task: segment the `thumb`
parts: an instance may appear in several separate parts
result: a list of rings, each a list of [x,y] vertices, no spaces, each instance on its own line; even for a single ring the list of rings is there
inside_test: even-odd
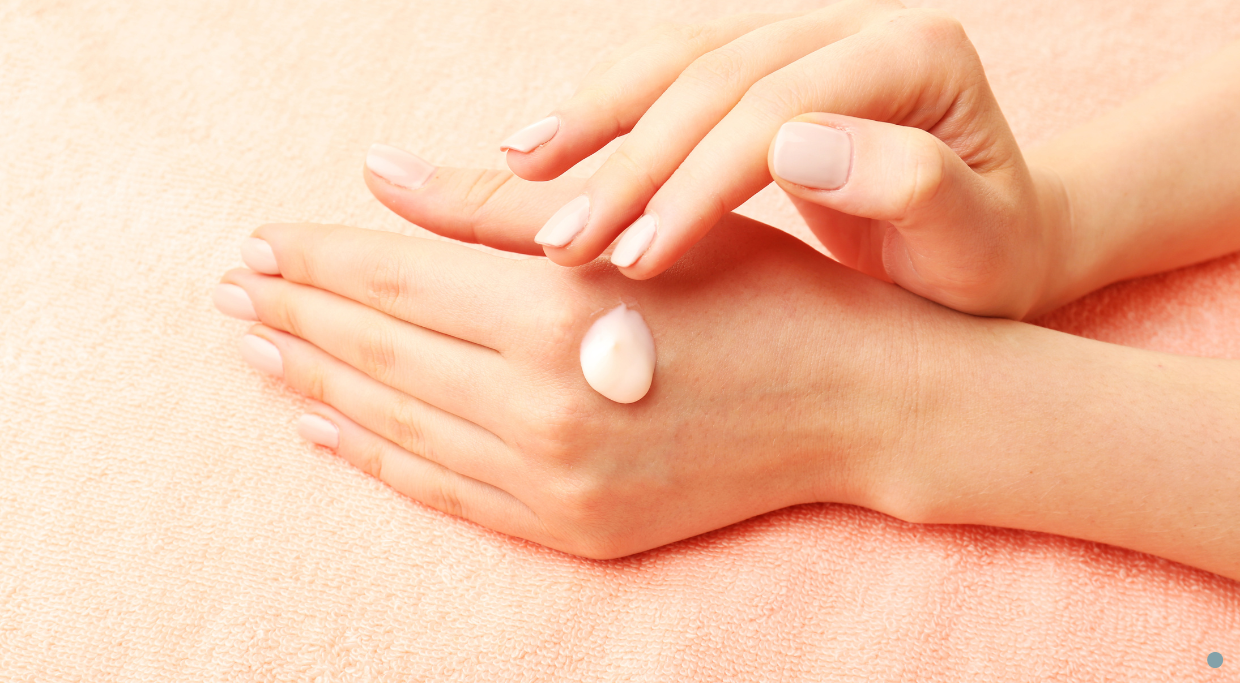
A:
[[[851,237],[881,249],[882,266],[889,278],[907,290],[960,310],[986,315],[1009,315],[1010,311],[989,309],[1010,304],[1013,292],[994,291],[995,283],[1021,281],[1006,271],[1013,261],[1008,251],[1023,242],[1011,233],[1016,222],[1003,184],[1010,182],[1010,170],[1001,167],[983,174],[973,170],[946,144],[925,130],[839,115],[815,113],[801,116],[783,125],[771,145],[768,163],[773,178],[799,205],[810,203],[838,213],[871,220],[860,223],[870,233]],[[836,220],[834,227],[859,223]]]

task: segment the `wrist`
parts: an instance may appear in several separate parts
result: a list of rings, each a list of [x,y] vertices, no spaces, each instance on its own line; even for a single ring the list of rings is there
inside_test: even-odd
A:
[[[1240,534],[1233,534],[1240,511],[1234,492],[1240,476],[1233,454],[1240,448],[1240,424],[1234,409],[1240,402],[1240,367],[1233,361],[1176,356],[1088,340],[1021,323],[992,321],[987,337],[971,348],[973,371],[962,377],[949,405],[939,411],[939,428],[927,430],[899,493],[903,508],[895,515],[916,523],[984,525],[1029,530],[1100,542],[1149,553],[1235,577],[1240,575]]]
[[[1036,214],[1043,240],[1045,268],[1039,294],[1024,319],[1031,319],[1061,306],[1099,287],[1098,274],[1101,264],[1105,262],[1100,235],[1081,220],[1080,205],[1084,201],[1074,177],[1061,166],[1053,163],[1031,161],[1029,166],[1036,198]]]
[[[889,513],[913,523],[1011,525],[1008,506],[1029,482],[1025,477],[1046,476],[1037,466],[1060,437],[1059,423],[1065,418],[1064,409],[1075,404],[1073,410],[1088,409],[1072,399],[1074,381],[1091,385],[1088,349],[1075,348],[1080,341],[1087,346],[1099,344],[1023,323],[999,319],[973,319],[944,350],[937,369],[924,378],[922,400],[928,408],[916,426],[918,437],[895,480],[889,482]]]
[[[858,504],[913,523],[936,522],[941,515],[944,501],[950,501],[957,486],[957,472],[963,455],[977,452],[969,444],[1001,434],[981,434],[976,417],[979,411],[991,409],[985,393],[995,381],[1011,382],[1011,373],[1024,367],[1020,364],[1005,365],[1001,372],[997,364],[1005,355],[1001,348],[1026,345],[1027,330],[1046,330],[1000,318],[981,318],[950,311],[926,302],[926,314],[909,316],[903,356],[882,364],[889,392],[881,412],[884,416],[882,431],[887,437],[874,443],[880,447],[864,454],[864,500]]]

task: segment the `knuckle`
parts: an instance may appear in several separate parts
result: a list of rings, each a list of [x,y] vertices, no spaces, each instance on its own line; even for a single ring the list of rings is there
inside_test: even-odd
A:
[[[586,401],[574,397],[577,392],[565,391],[557,387],[547,387],[552,396],[547,396],[528,412],[526,424],[532,425],[528,433],[532,441],[531,448],[549,461],[562,463],[574,461],[582,455],[580,443],[589,421]]]
[[[460,518],[467,518],[466,510],[456,482],[450,477],[448,472],[441,468],[435,476],[429,478],[426,496],[423,502],[431,507],[449,515]]]
[[[536,308],[522,312],[519,326],[526,331],[523,335],[528,350],[538,358],[561,358],[575,349],[575,341],[580,337],[583,318],[588,317],[590,309],[578,302],[579,297],[570,291],[571,285],[567,286],[563,283],[547,282],[547,286],[538,288],[537,296],[540,303]],[[560,276],[565,269],[551,271],[553,276]],[[537,262],[526,261],[535,267],[543,265]]]
[[[380,443],[376,441],[365,446],[354,461],[355,466],[366,474],[383,482],[383,473],[386,451]]]
[[[579,326],[582,312],[582,307],[573,302],[562,300],[558,300],[547,306],[539,321],[539,327],[546,336],[546,343],[554,348],[567,348],[575,337]]]
[[[275,305],[270,308],[268,313],[273,319],[273,325],[300,339],[306,339],[305,327],[301,319],[299,302],[293,291],[288,287],[281,287],[279,293],[275,298]]]
[[[748,56],[739,49],[728,45],[712,51],[694,60],[684,72],[681,77],[692,83],[699,84],[708,91],[726,91],[735,89],[742,80],[747,71]]]
[[[940,50],[946,46],[957,47],[965,45],[971,45],[962,23],[950,14],[942,10],[918,8],[907,10],[899,15],[901,20],[899,25],[903,28],[906,38],[912,37],[921,48]]]
[[[609,164],[613,163],[619,167],[640,186],[640,190],[647,196],[653,195],[660,185],[659,180],[651,172],[651,165],[634,158],[631,153],[622,146],[608,160]]]
[[[908,130],[905,148],[905,182],[899,194],[900,200],[899,216],[908,218],[920,208],[932,203],[938,195],[943,185],[946,172],[944,156],[940,148],[941,143],[930,135],[919,130]]]
[[[416,284],[411,271],[399,254],[381,249],[373,254],[363,277],[364,293],[368,305],[383,311],[391,311],[401,302],[413,296],[416,289]]]
[[[301,391],[311,399],[330,404],[327,396],[326,369],[322,362],[312,362],[298,369],[297,374],[300,378]]]
[[[386,430],[390,439],[411,453],[432,459],[427,453],[427,444],[423,422],[425,411],[419,400],[402,396],[391,405],[388,412]]]
[[[392,330],[386,325],[376,324],[363,327],[357,333],[357,349],[359,369],[373,378],[388,384],[395,369],[396,363],[395,345],[392,334]]]
[[[755,113],[765,119],[784,121],[803,109],[800,93],[803,92],[796,80],[786,72],[776,72],[761,79],[748,89],[742,98],[741,105],[747,110]]]
[[[462,206],[461,214],[468,217],[469,224],[475,226],[486,219],[489,210],[494,204],[494,200],[504,188],[515,181],[517,177],[510,172],[490,169],[478,172],[473,179],[471,183],[461,196]]]
[[[589,103],[590,110],[597,112],[600,122],[605,121],[611,126],[610,136],[615,137],[626,134],[631,130],[633,123],[624,116],[623,112],[628,92],[622,83],[617,80],[600,79],[599,81],[581,89],[573,99]]]

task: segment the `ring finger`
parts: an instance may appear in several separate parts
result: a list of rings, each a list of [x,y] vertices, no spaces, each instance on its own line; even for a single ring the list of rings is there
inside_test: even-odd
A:
[[[414,454],[466,476],[485,482],[502,482],[510,486],[518,469],[513,453],[499,437],[475,424],[380,383],[298,337],[258,324],[243,338],[241,345],[243,356],[260,370],[281,377],[290,387],[314,400],[330,405],[362,426]],[[279,363],[267,362],[272,355],[255,337],[275,347]],[[377,465],[366,469],[373,473],[382,469]],[[321,445],[333,446],[314,438]]]

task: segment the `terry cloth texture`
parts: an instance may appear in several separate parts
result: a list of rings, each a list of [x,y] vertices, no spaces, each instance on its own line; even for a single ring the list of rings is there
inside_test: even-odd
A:
[[[1135,552],[1042,534],[977,527],[909,525],[863,509],[823,504],[789,509],[638,556],[611,562],[585,561],[496,534],[414,504],[295,436],[302,399],[244,365],[235,347],[244,326],[213,311],[209,294],[221,273],[239,264],[238,243],[261,222],[310,220],[416,232],[371,199],[359,176],[367,145],[379,140],[417,151],[436,164],[503,168],[498,141],[560,103],[603,51],[662,21],[699,21],[735,12],[807,9],[819,3],[791,0],[571,2],[390,0],[367,2],[81,0],[0,3],[0,681],[598,681],[602,680],[971,681],[1240,681],[1240,584]],[[957,1],[936,3],[964,21],[1022,144],[1033,144],[1105,110],[1238,36],[1240,4],[1232,0]],[[1183,353],[1240,358],[1240,256],[1109,288],[1046,318],[1050,326],[1098,339]],[[806,234],[780,192],[768,188],[743,213]],[[1205,665],[1213,650],[1227,657],[1221,670]]]

